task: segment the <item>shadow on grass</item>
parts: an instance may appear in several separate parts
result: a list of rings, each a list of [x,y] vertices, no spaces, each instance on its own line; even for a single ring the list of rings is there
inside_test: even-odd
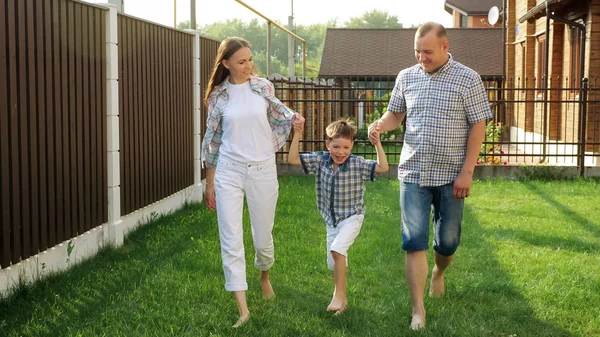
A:
[[[462,242],[453,264],[448,270],[446,278],[446,296],[442,298],[426,299],[426,306],[428,313],[428,330],[435,335],[468,336],[573,336],[569,332],[551,323],[539,319],[524,297],[516,288],[510,276],[505,273],[495,257],[490,245],[485,240],[487,229],[481,228],[478,220],[470,206],[466,204],[464,213]]]
[[[132,232],[126,239],[124,245],[118,248],[106,248],[93,258],[77,265],[66,272],[50,276],[31,285],[21,286],[10,296],[0,302],[0,315],[2,323],[2,336],[60,336],[67,335],[66,326],[72,334],[94,321],[110,310],[130,311],[134,316],[140,301],[139,296],[152,296],[152,293],[138,294],[140,288],[155,282],[157,276],[171,269],[188,269],[191,273],[195,267],[180,262],[181,255],[188,251],[193,251],[196,243],[190,240],[190,236],[209,236],[211,231],[216,231],[215,226],[187,226],[184,231],[173,231],[172,227],[181,221],[187,221],[196,217],[198,210],[205,207],[191,204],[176,214],[158,218]],[[217,266],[203,266],[203,272],[222,273],[220,262]],[[185,228],[178,224],[177,229]],[[142,322],[145,317],[139,317]]]
[[[529,189],[537,194],[544,200],[549,204],[556,208],[572,221],[573,221],[582,227],[587,230],[595,237],[600,237],[600,226],[596,224],[596,225],[587,219],[583,217],[578,213],[568,206],[562,203],[558,200],[547,193],[534,184],[527,182],[522,183]]]

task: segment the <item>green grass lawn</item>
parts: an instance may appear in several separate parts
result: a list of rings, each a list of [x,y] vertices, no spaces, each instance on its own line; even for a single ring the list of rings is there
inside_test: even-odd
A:
[[[362,231],[349,253],[348,288],[350,310],[338,317],[324,311],[331,298],[333,283],[325,261],[325,228],[315,205],[313,177],[305,176],[280,178],[280,196],[275,229],[276,263],[272,270],[272,283],[278,297],[268,302],[261,298],[257,270],[252,267],[253,252],[249,225],[245,227],[249,287],[248,296],[252,319],[237,331],[229,328],[238,318],[233,296],[224,290],[216,216],[201,205],[192,205],[169,216],[160,217],[129,235],[123,247],[110,249],[62,274],[51,276],[32,286],[22,287],[0,303],[0,336],[506,336],[600,336],[600,180],[550,182],[491,180],[475,182],[473,195],[466,202],[462,244],[446,276],[446,297],[426,300],[427,329],[417,332],[409,331],[410,303],[404,275],[404,254],[400,248],[398,181],[383,179],[367,186],[367,212]]]

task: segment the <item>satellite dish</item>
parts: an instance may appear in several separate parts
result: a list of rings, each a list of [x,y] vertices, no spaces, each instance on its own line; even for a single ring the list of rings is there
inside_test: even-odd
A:
[[[496,6],[492,6],[494,7],[491,7],[488,13],[488,21],[491,26],[495,25],[498,21],[500,14],[499,8]]]

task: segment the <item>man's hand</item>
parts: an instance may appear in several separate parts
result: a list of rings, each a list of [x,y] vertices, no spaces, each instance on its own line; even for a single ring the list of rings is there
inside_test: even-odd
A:
[[[214,183],[212,184],[207,184],[206,187],[204,195],[204,200],[208,209],[211,210],[215,210],[216,208],[215,188]]]
[[[461,172],[456,179],[454,183],[453,190],[453,199],[464,199],[470,196],[470,191],[472,184],[472,174]]]
[[[380,140],[380,134],[382,131],[382,125],[381,120],[378,120],[369,125],[368,129],[368,133],[369,139],[372,144],[372,145],[376,145]]]

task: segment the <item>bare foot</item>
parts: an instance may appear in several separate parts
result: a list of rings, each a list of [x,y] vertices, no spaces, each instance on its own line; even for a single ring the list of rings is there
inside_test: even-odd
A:
[[[417,330],[424,329],[425,327],[425,315],[419,314],[413,314],[411,323],[410,328],[413,330]]]
[[[431,297],[439,297],[443,296],[445,292],[444,283],[444,277],[443,273],[438,273],[436,268],[434,268],[432,272],[432,276],[431,281],[429,295]]]
[[[336,311],[336,314],[340,314],[342,312],[347,309],[348,305],[347,300],[344,298],[338,298],[335,295],[327,308],[327,311]]]
[[[262,291],[264,300],[265,299],[271,299],[275,297],[275,294],[270,283],[269,279],[263,280],[261,278],[260,284]]]
[[[250,312],[246,312],[246,313],[240,315],[239,319],[238,320],[232,327],[233,328],[237,328],[241,326],[247,322],[250,318]]]

